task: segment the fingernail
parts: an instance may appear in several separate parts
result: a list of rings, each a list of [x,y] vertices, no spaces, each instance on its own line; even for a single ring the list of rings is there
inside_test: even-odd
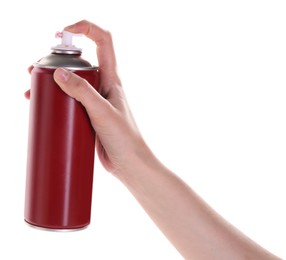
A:
[[[75,25],[70,25],[66,27],[63,29],[66,31],[72,31],[72,30],[74,26]]]
[[[68,80],[69,76],[69,72],[66,70],[62,68],[58,68],[55,73],[55,77],[59,80],[63,82],[66,82]]]

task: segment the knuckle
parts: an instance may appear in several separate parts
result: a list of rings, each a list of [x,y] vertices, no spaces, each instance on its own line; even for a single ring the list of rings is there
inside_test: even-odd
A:
[[[84,89],[84,87],[85,89],[87,84],[88,84],[86,80],[82,78],[77,77],[74,83],[75,88],[76,88],[80,90]]]
[[[111,41],[112,39],[112,33],[110,31],[106,30],[104,30],[104,36],[106,41]]]
[[[106,45],[112,43],[112,36],[111,32],[107,30],[103,30],[102,34],[101,39],[98,44],[101,45]]]
[[[76,77],[74,81],[72,82],[73,88],[73,95],[76,99],[80,100],[83,96],[85,96],[88,89],[88,83],[85,79],[77,77]]]

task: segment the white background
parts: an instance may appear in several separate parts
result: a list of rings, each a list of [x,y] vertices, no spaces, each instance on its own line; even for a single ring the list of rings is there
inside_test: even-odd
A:
[[[30,78],[26,70],[29,65],[50,52],[50,46],[57,44],[53,34],[65,26],[85,18],[111,31],[113,35],[120,73],[129,102],[139,126],[147,142],[162,162],[179,175],[215,209],[229,221],[260,244],[281,257],[286,258],[286,211],[285,206],[286,134],[286,50],[286,1],[261,0],[219,1],[160,1],[104,0],[58,1],[12,0],[0,3],[1,43],[0,158],[0,259],[40,259],[182,259],[177,252],[159,231],[121,183],[102,168],[97,159],[95,163],[94,190],[91,225],[84,231],[68,233],[45,232],[28,227],[23,220],[26,157],[29,103],[23,96],[24,91],[29,88]],[[84,56],[96,64],[95,49],[92,42],[85,38],[77,40],[84,50]]]

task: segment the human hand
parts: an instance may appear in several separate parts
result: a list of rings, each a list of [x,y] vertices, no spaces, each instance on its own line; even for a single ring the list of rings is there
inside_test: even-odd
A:
[[[95,42],[97,50],[97,54],[99,65],[100,81],[99,92],[96,91],[87,81],[75,74],[63,68],[56,69],[54,76],[55,81],[64,92],[78,101],[85,107],[91,121],[91,123],[96,132],[96,147],[99,158],[103,166],[110,172],[116,174],[121,171],[125,171],[127,167],[130,167],[130,163],[133,159],[135,154],[142,153],[148,150],[138,129],[128,106],[118,73],[116,67],[116,61],[111,34],[89,21],[84,20],[63,29],[75,33],[79,33],[83,34]],[[24,93],[26,98],[30,99],[30,89]],[[28,70],[30,74],[34,66],[29,66]]]
[[[85,107],[96,133],[96,147],[99,158],[104,167],[109,171],[116,174],[120,171],[125,171],[133,157],[133,155],[146,146],[137,127],[127,103],[120,79],[117,72],[116,65],[116,61],[111,34],[96,25],[84,20],[63,29],[75,33],[79,33],[83,34],[95,42],[97,49],[97,54],[99,65],[100,80],[99,93],[85,80],[71,72],[59,67],[54,74],[54,78],[57,83],[64,92],[78,101]]]

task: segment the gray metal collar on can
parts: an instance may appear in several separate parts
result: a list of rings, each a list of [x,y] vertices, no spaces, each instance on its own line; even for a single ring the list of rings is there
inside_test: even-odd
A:
[[[68,54],[67,51],[62,51],[58,50],[60,51],[53,51],[52,53],[36,62],[34,65],[36,67],[47,68],[54,69],[60,67],[64,67],[69,69],[82,70],[94,70],[99,68],[97,67],[92,65],[81,57],[81,52],[79,51],[70,51]]]

